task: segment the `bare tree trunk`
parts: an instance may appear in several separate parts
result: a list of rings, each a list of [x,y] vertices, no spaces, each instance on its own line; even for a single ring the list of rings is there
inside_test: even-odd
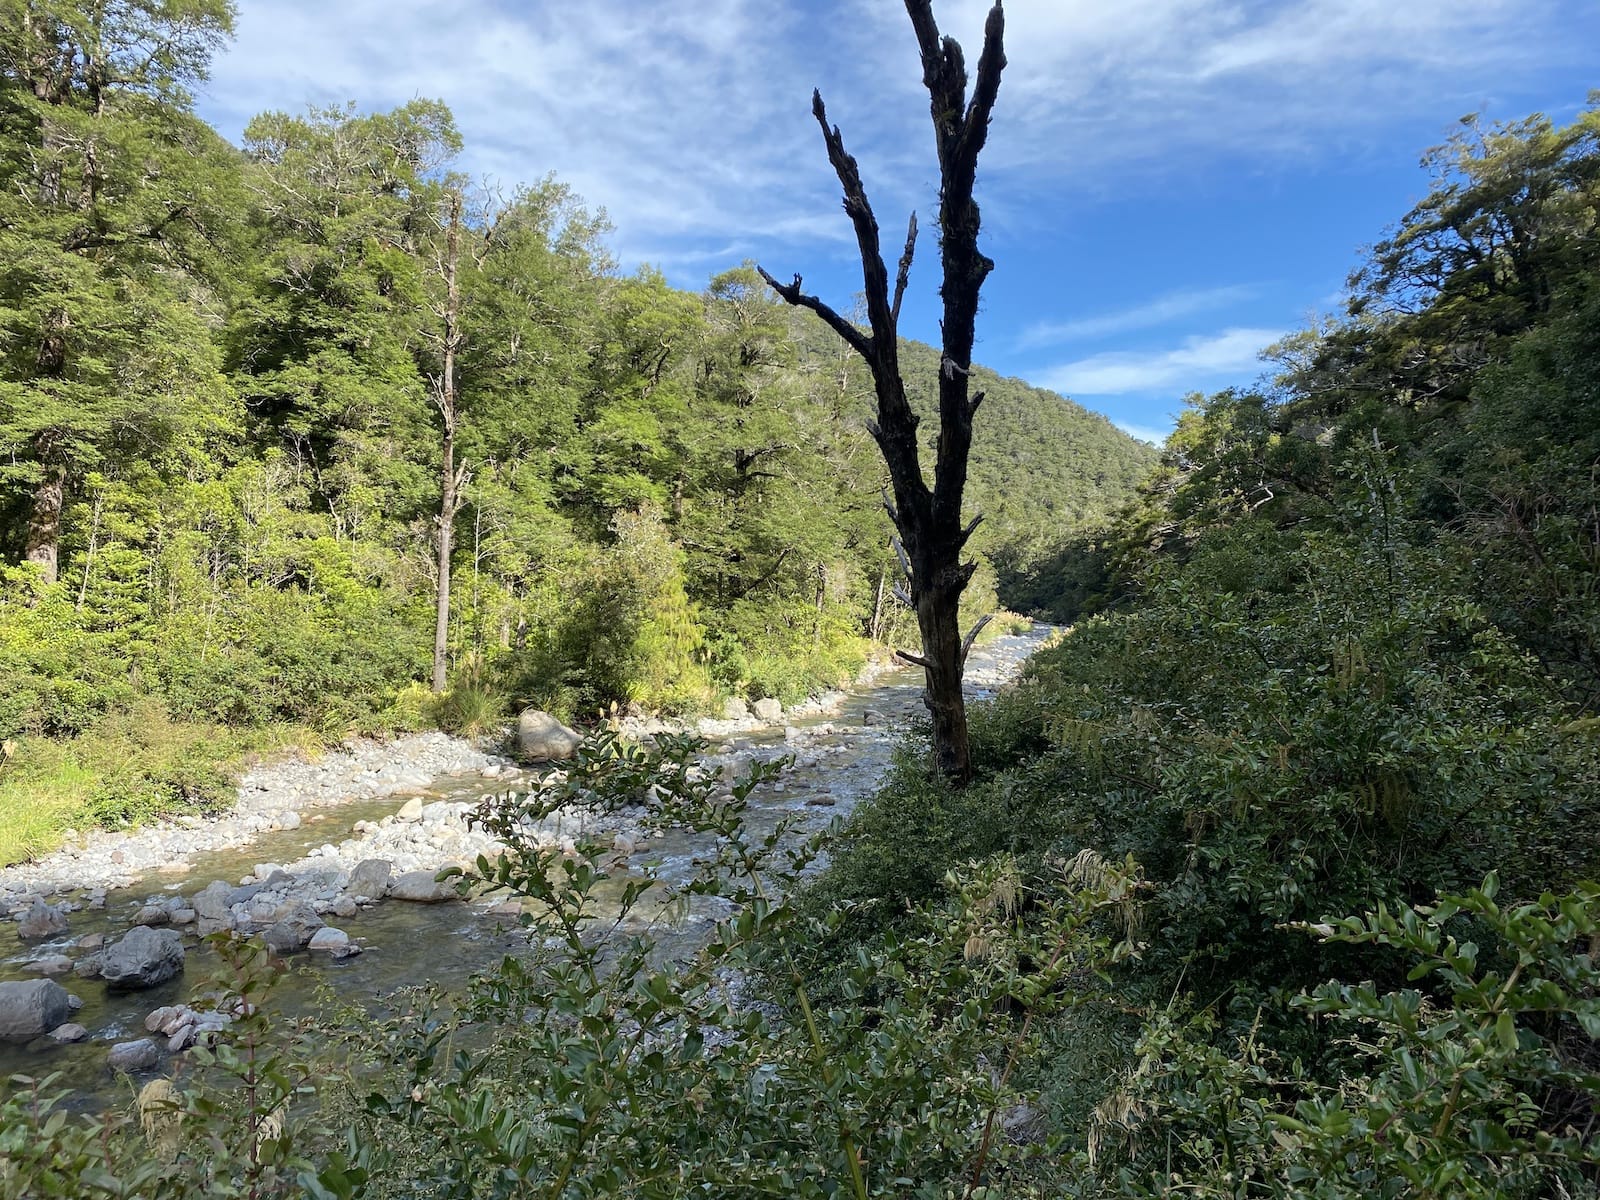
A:
[[[880,641],[883,629],[884,603],[888,572],[886,568],[880,570],[880,576],[877,584],[873,612],[869,629],[870,639],[874,642]]]
[[[812,310],[871,367],[877,401],[877,419],[868,425],[889,470],[894,498],[885,497],[885,507],[899,535],[896,547],[906,579],[895,594],[917,612],[923,653],[899,656],[925,669],[924,701],[932,717],[934,753],[940,772],[960,786],[971,778],[967,723],[961,684],[966,656],[979,629],[960,636],[959,601],[976,567],[961,556],[981,517],[962,525],[962,507],[974,416],[983,397],[968,395],[978,293],[994,264],[976,248],[981,219],[973,195],[977,165],[1004,66],[1002,4],[996,0],[988,15],[975,84],[969,99],[963,50],[954,39],[940,36],[929,0],[904,0],[920,47],[937,147],[941,182],[939,219],[943,283],[943,351],[939,381],[939,431],[932,489],[924,481],[919,460],[916,415],[908,404],[898,365],[898,320],[915,248],[917,223],[913,213],[891,293],[876,220],[853,157],[846,151],[838,128],[829,124],[820,92],[813,92],[813,107],[856,234],[862,266],[869,331],[864,331],[816,297],[804,294],[800,275],[786,286],[761,269],[762,278],[788,303]]]
[[[59,551],[68,467],[62,460],[52,432],[46,429],[34,437],[34,452],[41,469],[40,481],[34,493],[25,546],[25,560],[39,565],[44,581],[53,584],[59,578]],[[60,378],[66,371],[68,334],[70,329],[70,318],[64,310],[56,308],[45,315],[35,356],[37,373],[42,379]]]
[[[81,612],[85,604],[94,560],[98,546],[98,529],[101,517],[104,497],[102,493],[97,492],[93,504],[90,534],[76,606],[76,610]]]
[[[66,476],[65,466],[47,459],[43,463],[43,475],[34,493],[25,547],[25,560],[39,566],[43,581],[49,585],[57,582],[59,575],[59,551]]]
[[[461,478],[455,463],[455,438],[457,419],[456,357],[461,341],[459,321],[460,301],[457,275],[462,204],[461,192],[451,191],[443,269],[446,285],[442,337],[443,362],[435,387],[436,399],[442,418],[441,502],[437,524],[437,564],[436,625],[431,684],[435,694],[444,692],[447,681],[451,570],[455,518],[459,510]]]

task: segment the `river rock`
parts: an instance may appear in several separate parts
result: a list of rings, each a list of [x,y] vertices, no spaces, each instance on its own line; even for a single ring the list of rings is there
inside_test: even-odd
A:
[[[347,947],[350,942],[349,936],[345,931],[332,927],[325,926],[314,933],[307,945],[307,949],[311,951],[333,952]]]
[[[111,1069],[127,1073],[151,1069],[159,1060],[160,1052],[155,1042],[147,1037],[134,1041],[118,1043],[112,1046],[109,1052],[107,1061]]]
[[[305,949],[316,933],[324,929],[324,923],[310,906],[300,901],[290,906],[288,912],[265,931],[262,938],[270,948],[281,955]]]
[[[72,971],[73,963],[71,959],[64,955],[48,955],[32,961],[27,964],[26,969],[33,973],[49,978],[67,974]]]
[[[0,1041],[27,1042],[67,1022],[72,1012],[70,993],[52,980],[40,980],[0,982]]]
[[[174,930],[137,927],[103,953],[100,968],[102,977],[114,988],[129,990],[152,987],[173,977],[183,970],[185,955],[181,935]]]
[[[74,973],[77,977],[87,980],[97,979],[101,977],[103,957],[103,952],[95,952],[84,956],[78,959],[73,968]]]
[[[106,939],[104,933],[96,932],[85,935],[77,940],[75,948],[86,951],[95,951],[101,949],[105,943]]]
[[[74,1023],[68,1023],[58,1026],[50,1032],[49,1036],[52,1041],[59,1045],[73,1044],[87,1040],[89,1033],[84,1026]]]
[[[36,900],[19,921],[18,936],[24,941],[42,941],[65,934],[69,929],[66,914],[59,908],[48,905],[41,900]]]
[[[422,819],[423,807],[421,797],[411,797],[400,809],[396,815],[396,819],[405,822],[417,822]]]
[[[134,919],[134,925],[153,927],[168,925],[171,921],[171,911],[163,905],[153,904],[147,904],[139,910]]]
[[[767,723],[775,723],[781,720],[783,715],[783,709],[781,703],[774,698],[766,697],[755,702],[753,709],[756,718]]]
[[[456,893],[448,882],[440,883],[435,878],[437,872],[424,870],[409,872],[398,877],[393,883],[390,893],[391,898],[419,903],[436,903],[456,898]]]
[[[722,712],[723,719],[730,721],[741,721],[747,719],[750,714],[749,706],[743,698],[735,696],[731,696],[724,701]]]
[[[149,1033],[161,1032],[166,1024],[173,1019],[182,1015],[183,1010],[182,1006],[164,1006],[152,1011],[145,1017],[144,1026]]]
[[[210,884],[192,898],[191,904],[197,916],[196,929],[201,936],[232,928],[233,921],[230,905],[231,888],[225,881],[219,880]]]
[[[354,897],[375,900],[383,898],[389,890],[393,864],[384,859],[370,858],[358,863],[351,873],[348,884],[348,892]]]
[[[549,713],[529,708],[521,714],[518,721],[518,743],[523,755],[528,759],[549,761],[570,759],[584,739],[582,735],[565,725]]]

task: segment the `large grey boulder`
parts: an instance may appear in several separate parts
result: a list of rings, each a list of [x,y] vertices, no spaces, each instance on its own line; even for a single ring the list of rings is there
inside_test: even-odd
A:
[[[233,890],[225,881],[218,880],[213,882],[193,897],[191,904],[197,916],[197,932],[202,936],[231,928],[233,923],[231,908],[231,894]]]
[[[304,950],[315,934],[324,927],[324,922],[308,904],[297,902],[279,919],[264,932],[263,939],[272,950],[280,954],[286,954]]]
[[[123,990],[133,990],[152,987],[173,977],[183,971],[185,956],[181,935],[171,928],[156,929],[142,926],[134,929],[104,952],[101,962],[101,975],[112,988]]]
[[[108,1065],[114,1070],[129,1073],[153,1068],[159,1060],[160,1052],[155,1042],[148,1038],[119,1043],[112,1046],[108,1055]]]
[[[750,714],[749,706],[745,700],[736,696],[730,696],[724,702],[722,713],[722,719],[729,721],[741,721],[747,719]]]
[[[0,982],[0,1041],[22,1043],[44,1034],[67,1022],[73,1011],[70,993],[52,980],[37,980]]]
[[[41,900],[36,900],[21,919],[18,926],[18,937],[24,941],[42,941],[65,934],[68,930],[66,914],[58,908],[46,904]]]
[[[783,716],[783,709],[781,703],[774,698],[768,697],[756,701],[753,707],[754,714],[760,720],[767,723],[775,723],[781,720]]]
[[[535,760],[562,760],[571,758],[583,740],[583,736],[548,713],[529,708],[520,715],[518,723],[518,742],[524,757]]]
[[[347,948],[351,944],[347,933],[337,928],[325,926],[314,933],[306,948],[315,952],[336,952]]]
[[[351,872],[347,888],[349,895],[375,900],[383,898],[389,890],[393,865],[386,859],[364,859]]]
[[[457,893],[448,882],[442,883],[435,881],[436,871],[412,871],[402,875],[393,882],[390,893],[391,898],[419,903],[435,903],[457,898]]]

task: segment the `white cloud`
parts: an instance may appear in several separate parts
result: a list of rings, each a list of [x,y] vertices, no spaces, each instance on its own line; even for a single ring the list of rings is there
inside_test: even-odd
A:
[[[1285,331],[1259,328],[1234,328],[1212,335],[1199,335],[1187,338],[1178,347],[1152,352],[1113,352],[1086,357],[1042,372],[1039,379],[1040,384],[1069,396],[1112,395],[1168,389],[1197,390],[1222,380],[1239,382],[1258,373],[1260,351],[1283,336]]]
[[[1184,317],[1216,311],[1255,295],[1256,289],[1248,285],[1231,286],[1171,292],[1141,304],[1107,313],[1061,321],[1041,322],[1029,327],[1018,340],[1018,348],[1023,349],[1082,340],[1095,340],[1135,331],[1161,327]]]
[[[901,5],[877,0],[707,0],[690,5],[631,0],[522,4],[500,0],[240,0],[238,44],[217,62],[202,110],[232,133],[255,111],[355,99],[364,107],[390,106],[418,95],[442,98],[454,109],[468,141],[467,169],[512,184],[554,172],[592,205],[608,207],[624,262],[732,246],[739,256],[782,244],[775,271],[816,266],[817,249],[842,260],[850,256],[850,232],[809,111],[810,89],[819,84],[860,163],[886,231],[899,229],[907,207],[932,208],[937,182],[915,48]],[[1219,150],[1251,156],[1321,155],[1331,143],[1361,138],[1397,115],[1477,106],[1485,89],[1577,55],[1568,0],[1122,0],[1008,0],[1008,70],[984,167],[983,198],[991,229],[1036,230],[1047,224],[1063,188],[1118,187],[1120,169],[1135,164],[1179,178]],[[939,16],[976,59],[986,0],[941,0]]]
[[[805,115],[812,73],[787,40],[801,13],[774,16],[760,0],[705,0],[693,5],[663,5],[630,0],[587,0],[582,4],[498,6],[490,0],[390,3],[385,0],[241,0],[236,48],[217,62],[201,108],[233,134],[257,111],[355,100],[365,109],[393,106],[419,95],[443,99],[453,109],[467,141],[465,169],[508,185],[554,172],[592,206],[606,206],[618,228],[626,259],[683,253],[683,239],[747,250],[757,235],[814,243],[849,238],[848,224],[837,213],[814,125],[780,119],[786,109]],[[794,170],[797,161],[820,170]]]

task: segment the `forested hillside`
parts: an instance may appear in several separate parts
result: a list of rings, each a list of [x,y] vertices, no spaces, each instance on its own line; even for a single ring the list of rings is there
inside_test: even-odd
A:
[[[530,703],[576,720],[616,705],[691,712],[731,693],[790,701],[849,676],[872,647],[917,636],[891,595],[889,528],[878,501],[884,470],[864,427],[870,386],[830,332],[778,302],[747,266],[717,274],[699,295],[678,290],[650,268],[624,275],[608,255],[606,222],[550,177],[486,195],[453,172],[463,141],[444,105],[419,99],[391,112],[264,112],[231,147],[191,114],[189,92],[230,27],[227,4],[205,0],[182,9],[82,7],[49,28],[7,16],[0,54],[0,734],[14,742],[0,784],[26,792],[43,837],[70,820],[132,818],[170,801],[220,796],[218,764],[250,745],[435,723],[474,731]],[[1125,501],[1152,456],[1103,421],[1056,397],[995,378],[980,426],[969,505],[989,518],[974,548],[1016,564]],[[989,610],[1003,602],[986,567],[969,603]],[[933,383],[932,350],[912,350],[924,390]]]

